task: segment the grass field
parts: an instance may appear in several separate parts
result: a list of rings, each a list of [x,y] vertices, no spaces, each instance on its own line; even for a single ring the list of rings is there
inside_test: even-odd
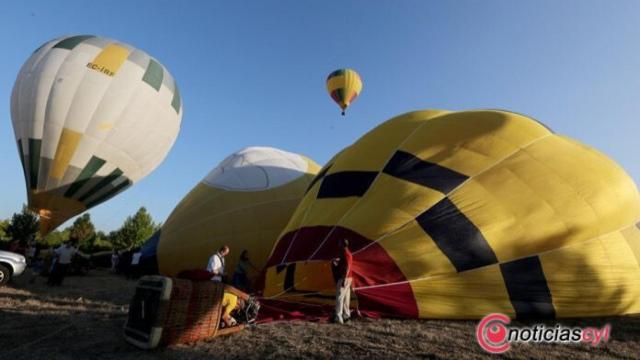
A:
[[[122,327],[126,318],[129,300],[134,291],[135,283],[102,271],[92,271],[87,277],[66,277],[64,287],[52,288],[45,285],[45,279],[39,278],[35,284],[28,284],[27,276],[17,277],[9,287],[0,288],[0,359],[217,359],[346,358],[435,358],[466,359],[491,357],[476,344],[474,333],[477,321],[382,320],[362,319],[341,326],[327,323],[293,322],[277,322],[256,326],[237,334],[205,342],[150,351],[142,351],[126,343],[122,336]],[[565,325],[600,326],[610,322],[612,328],[611,341],[596,348],[585,345],[562,345],[518,344],[500,357],[512,359],[549,358],[570,359],[602,359],[607,358],[636,359],[640,357],[640,316],[560,321]]]

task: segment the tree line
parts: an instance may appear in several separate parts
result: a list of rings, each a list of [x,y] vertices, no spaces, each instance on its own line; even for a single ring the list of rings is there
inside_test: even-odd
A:
[[[107,233],[97,230],[91,219],[90,213],[86,213],[76,218],[73,224],[61,230],[55,230],[43,238],[39,233],[39,218],[24,205],[22,211],[14,214],[10,219],[0,220],[0,247],[7,247],[12,241],[24,246],[33,238],[40,244],[46,246],[58,246],[72,237],[77,239],[81,250],[87,252],[93,252],[109,250],[125,250],[140,247],[156,231],[160,228],[162,224],[155,223],[145,207],[140,207],[136,213],[127,217],[121,226],[116,230]]]

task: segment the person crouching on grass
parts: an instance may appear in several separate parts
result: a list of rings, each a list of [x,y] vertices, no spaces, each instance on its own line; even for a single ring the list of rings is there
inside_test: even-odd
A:
[[[222,308],[220,327],[226,328],[246,324],[249,319],[240,317],[242,318],[238,322],[232,315],[233,312],[237,315],[239,311],[243,311],[246,305],[251,302],[249,295],[229,285],[224,285],[223,299],[221,304]]]
[[[237,325],[236,319],[231,316],[231,313],[243,307],[243,303],[241,299],[236,295],[229,292],[225,291],[223,295],[222,306],[222,322],[225,327],[229,327]]]
[[[337,279],[336,285],[335,322],[342,324],[350,319],[351,315],[350,310],[350,296],[352,281],[351,275],[352,259],[352,254],[349,249],[349,243],[347,239],[343,239],[340,243],[340,248],[338,257],[334,259],[332,263],[335,268],[335,272]]]

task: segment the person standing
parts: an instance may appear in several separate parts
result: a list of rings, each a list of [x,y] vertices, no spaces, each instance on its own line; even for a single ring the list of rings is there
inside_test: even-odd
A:
[[[79,251],[77,247],[77,241],[72,238],[54,251],[56,259],[55,265],[49,278],[48,285],[61,286],[70,266],[74,256],[78,253],[80,255],[87,258],[88,256]]]
[[[230,250],[228,246],[224,245],[214,254],[210,258],[208,262],[206,270],[213,274],[211,280],[215,282],[224,282],[225,278],[225,257],[229,254]]]
[[[117,250],[113,250],[113,252],[111,258],[111,272],[116,274],[119,261],[119,255]]]
[[[249,270],[258,271],[258,270],[251,262],[248,254],[248,250],[243,250],[241,254],[237,265],[232,278],[232,285],[237,288],[245,292],[250,293],[252,292],[252,288],[251,283],[249,279]]]
[[[333,265],[336,267],[335,272],[337,276],[336,289],[335,322],[342,324],[350,319],[350,296],[352,281],[351,273],[352,261],[352,254],[349,249],[349,243],[347,239],[343,239],[340,243],[340,248],[338,257],[333,260]]]
[[[43,274],[45,264],[43,256],[43,251],[37,245],[36,251],[32,260],[31,265],[31,269],[32,275],[29,281],[30,284],[34,284],[37,278]]]
[[[27,245],[27,247],[25,251],[25,257],[27,261],[28,266],[31,266],[33,262],[36,255],[37,245],[36,241],[35,240],[35,236],[32,236]]]
[[[129,274],[128,274],[130,278],[135,279],[139,278],[139,267],[140,259],[142,254],[140,250],[141,249],[135,249],[132,256],[131,261]]]

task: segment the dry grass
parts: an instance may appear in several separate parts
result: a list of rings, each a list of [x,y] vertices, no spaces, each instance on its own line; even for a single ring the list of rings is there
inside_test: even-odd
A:
[[[181,346],[148,352],[139,350],[124,342],[121,331],[135,283],[99,270],[86,277],[68,277],[62,288],[49,288],[41,278],[35,285],[28,284],[25,276],[19,278],[9,287],[0,289],[0,359],[75,359],[79,358],[98,359],[223,359],[336,358],[450,358],[461,359],[487,357],[474,340],[475,321],[458,321],[359,320],[342,326],[323,323],[283,322],[260,325],[231,336],[188,346]],[[503,357],[517,359],[544,358],[597,358],[610,358],[637,359],[640,355],[640,317],[621,317],[567,321],[562,323],[599,326],[608,322],[612,324],[612,341],[593,349],[585,345],[515,345]]]

